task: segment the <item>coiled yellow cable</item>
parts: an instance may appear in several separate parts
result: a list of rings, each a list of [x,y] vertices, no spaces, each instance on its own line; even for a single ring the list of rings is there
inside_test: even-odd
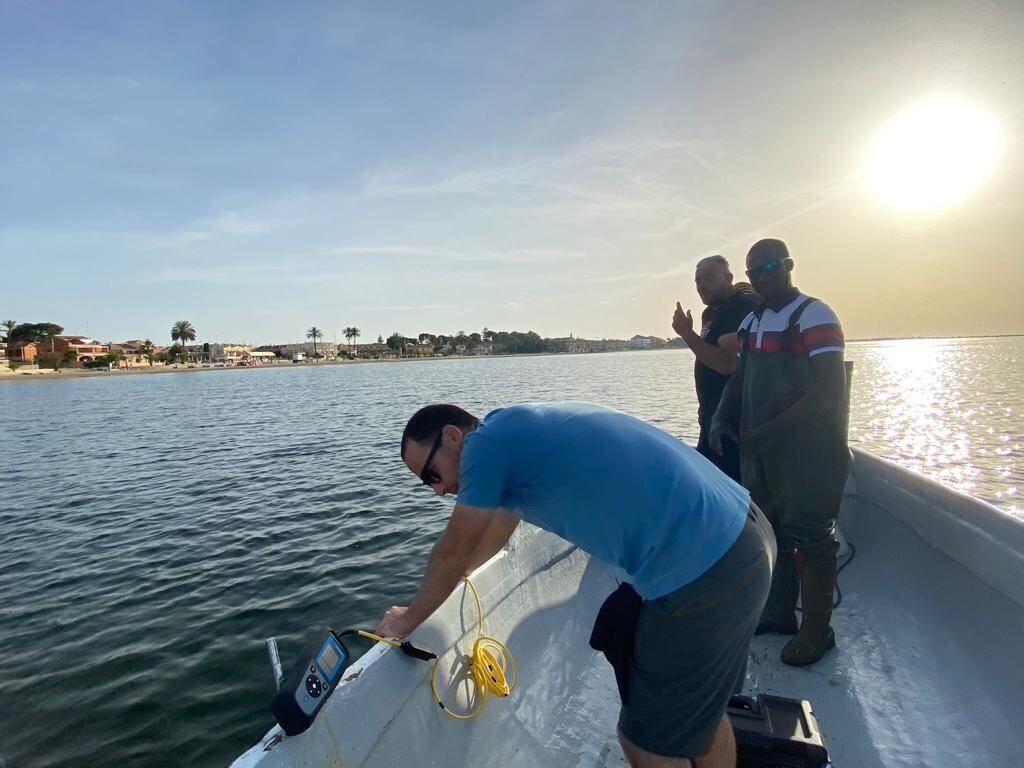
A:
[[[507,647],[495,639],[483,634],[483,614],[478,594],[468,577],[463,578],[473,596],[478,615],[478,637],[468,658],[470,666],[470,674],[476,685],[478,693],[475,706],[466,713],[458,713],[451,710],[443,703],[438,690],[436,678],[441,657],[435,658],[431,676],[431,689],[435,700],[445,714],[457,720],[469,720],[475,718],[482,710],[486,702],[488,692],[500,697],[507,697],[515,688],[518,676],[515,659]]]
[[[460,720],[473,719],[482,711],[489,693],[506,698],[516,686],[518,676],[515,659],[507,647],[495,639],[483,634],[483,614],[478,594],[468,577],[463,577],[474,599],[478,616],[478,637],[468,658],[470,676],[476,685],[478,694],[475,706],[467,713],[457,713],[448,708],[441,699],[436,680],[440,657],[425,649],[412,647],[418,659],[433,656],[434,663],[431,674],[431,688],[434,699],[447,716]],[[409,650],[399,641],[383,637],[365,630],[351,629],[341,634],[357,634],[368,639]]]

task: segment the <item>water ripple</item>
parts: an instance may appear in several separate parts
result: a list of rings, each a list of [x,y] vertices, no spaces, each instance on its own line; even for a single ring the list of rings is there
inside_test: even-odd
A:
[[[657,353],[448,361],[83,380],[0,385],[0,452],[7,464],[0,478],[0,733],[0,764],[23,766],[222,765],[255,742],[272,723],[266,708],[273,689],[262,640],[276,634],[284,659],[297,653],[310,627],[371,624],[388,605],[408,599],[450,508],[407,472],[398,455],[398,439],[407,416],[428,401],[454,401],[480,414],[512,402],[585,398],[631,412],[692,443],[697,436],[689,354],[684,352]],[[1024,339],[850,344],[856,368],[851,440],[1015,513],[1022,479]]]

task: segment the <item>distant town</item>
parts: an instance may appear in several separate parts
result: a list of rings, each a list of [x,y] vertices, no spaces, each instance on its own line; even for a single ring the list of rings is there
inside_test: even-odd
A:
[[[0,323],[0,371],[24,373],[73,369],[109,371],[135,369],[264,366],[268,365],[333,363],[342,361],[558,353],[574,354],[634,350],[647,350],[683,346],[682,338],[668,340],[652,336],[636,335],[629,339],[583,339],[575,336],[544,338],[532,331],[495,331],[485,328],[480,332],[459,331],[453,335],[423,332],[412,338],[396,331],[386,338],[381,335],[369,343],[359,343],[362,333],[357,327],[346,327],[326,341],[327,332],[315,326],[305,330],[305,342],[256,346],[218,341],[197,343],[198,331],[188,320],[177,321],[170,328],[171,345],[164,346],[147,339],[132,339],[121,342],[102,341],[86,336],[66,333],[62,326],[52,323],[20,323],[11,320]],[[335,341],[338,334],[346,341]]]

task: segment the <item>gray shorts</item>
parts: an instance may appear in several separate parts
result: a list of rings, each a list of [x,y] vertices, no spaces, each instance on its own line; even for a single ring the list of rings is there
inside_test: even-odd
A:
[[[628,740],[647,751],[660,756],[694,758],[704,755],[725,712],[730,696],[742,687],[750,643],[768,594],[775,553],[774,534],[763,514],[753,504],[738,540],[715,565],[695,581],[666,596],[645,603],[641,611],[634,644],[628,703],[620,711],[619,727]]]

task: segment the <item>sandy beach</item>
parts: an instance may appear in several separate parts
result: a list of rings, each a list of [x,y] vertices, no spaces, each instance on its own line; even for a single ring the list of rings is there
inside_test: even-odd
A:
[[[438,357],[342,360],[316,363],[309,362],[297,363],[285,362],[261,365],[210,367],[163,366],[139,367],[101,371],[76,368],[68,368],[57,371],[46,369],[20,370],[12,371],[8,368],[0,369],[0,383],[13,382],[52,381],[81,378],[126,377],[141,375],[200,373],[217,372],[238,372],[272,369],[291,370],[312,367],[327,367],[349,365],[412,363],[428,361],[465,360],[496,358],[526,357],[586,354],[603,354],[595,353],[542,352],[510,355],[481,355],[461,356],[453,355]],[[640,351],[636,350],[618,350],[623,351]]]
[[[62,380],[66,379],[116,377],[122,378],[141,375],[176,374],[187,374],[217,372],[241,372],[260,369],[289,369],[305,367],[314,367],[372,363],[413,362],[412,358],[398,360],[350,360],[331,362],[294,364],[287,362],[277,364],[215,367],[182,367],[165,366],[139,367],[102,371],[74,368],[69,368],[56,371],[49,369],[40,369],[11,371],[8,369],[0,372],[0,382],[21,382]]]

